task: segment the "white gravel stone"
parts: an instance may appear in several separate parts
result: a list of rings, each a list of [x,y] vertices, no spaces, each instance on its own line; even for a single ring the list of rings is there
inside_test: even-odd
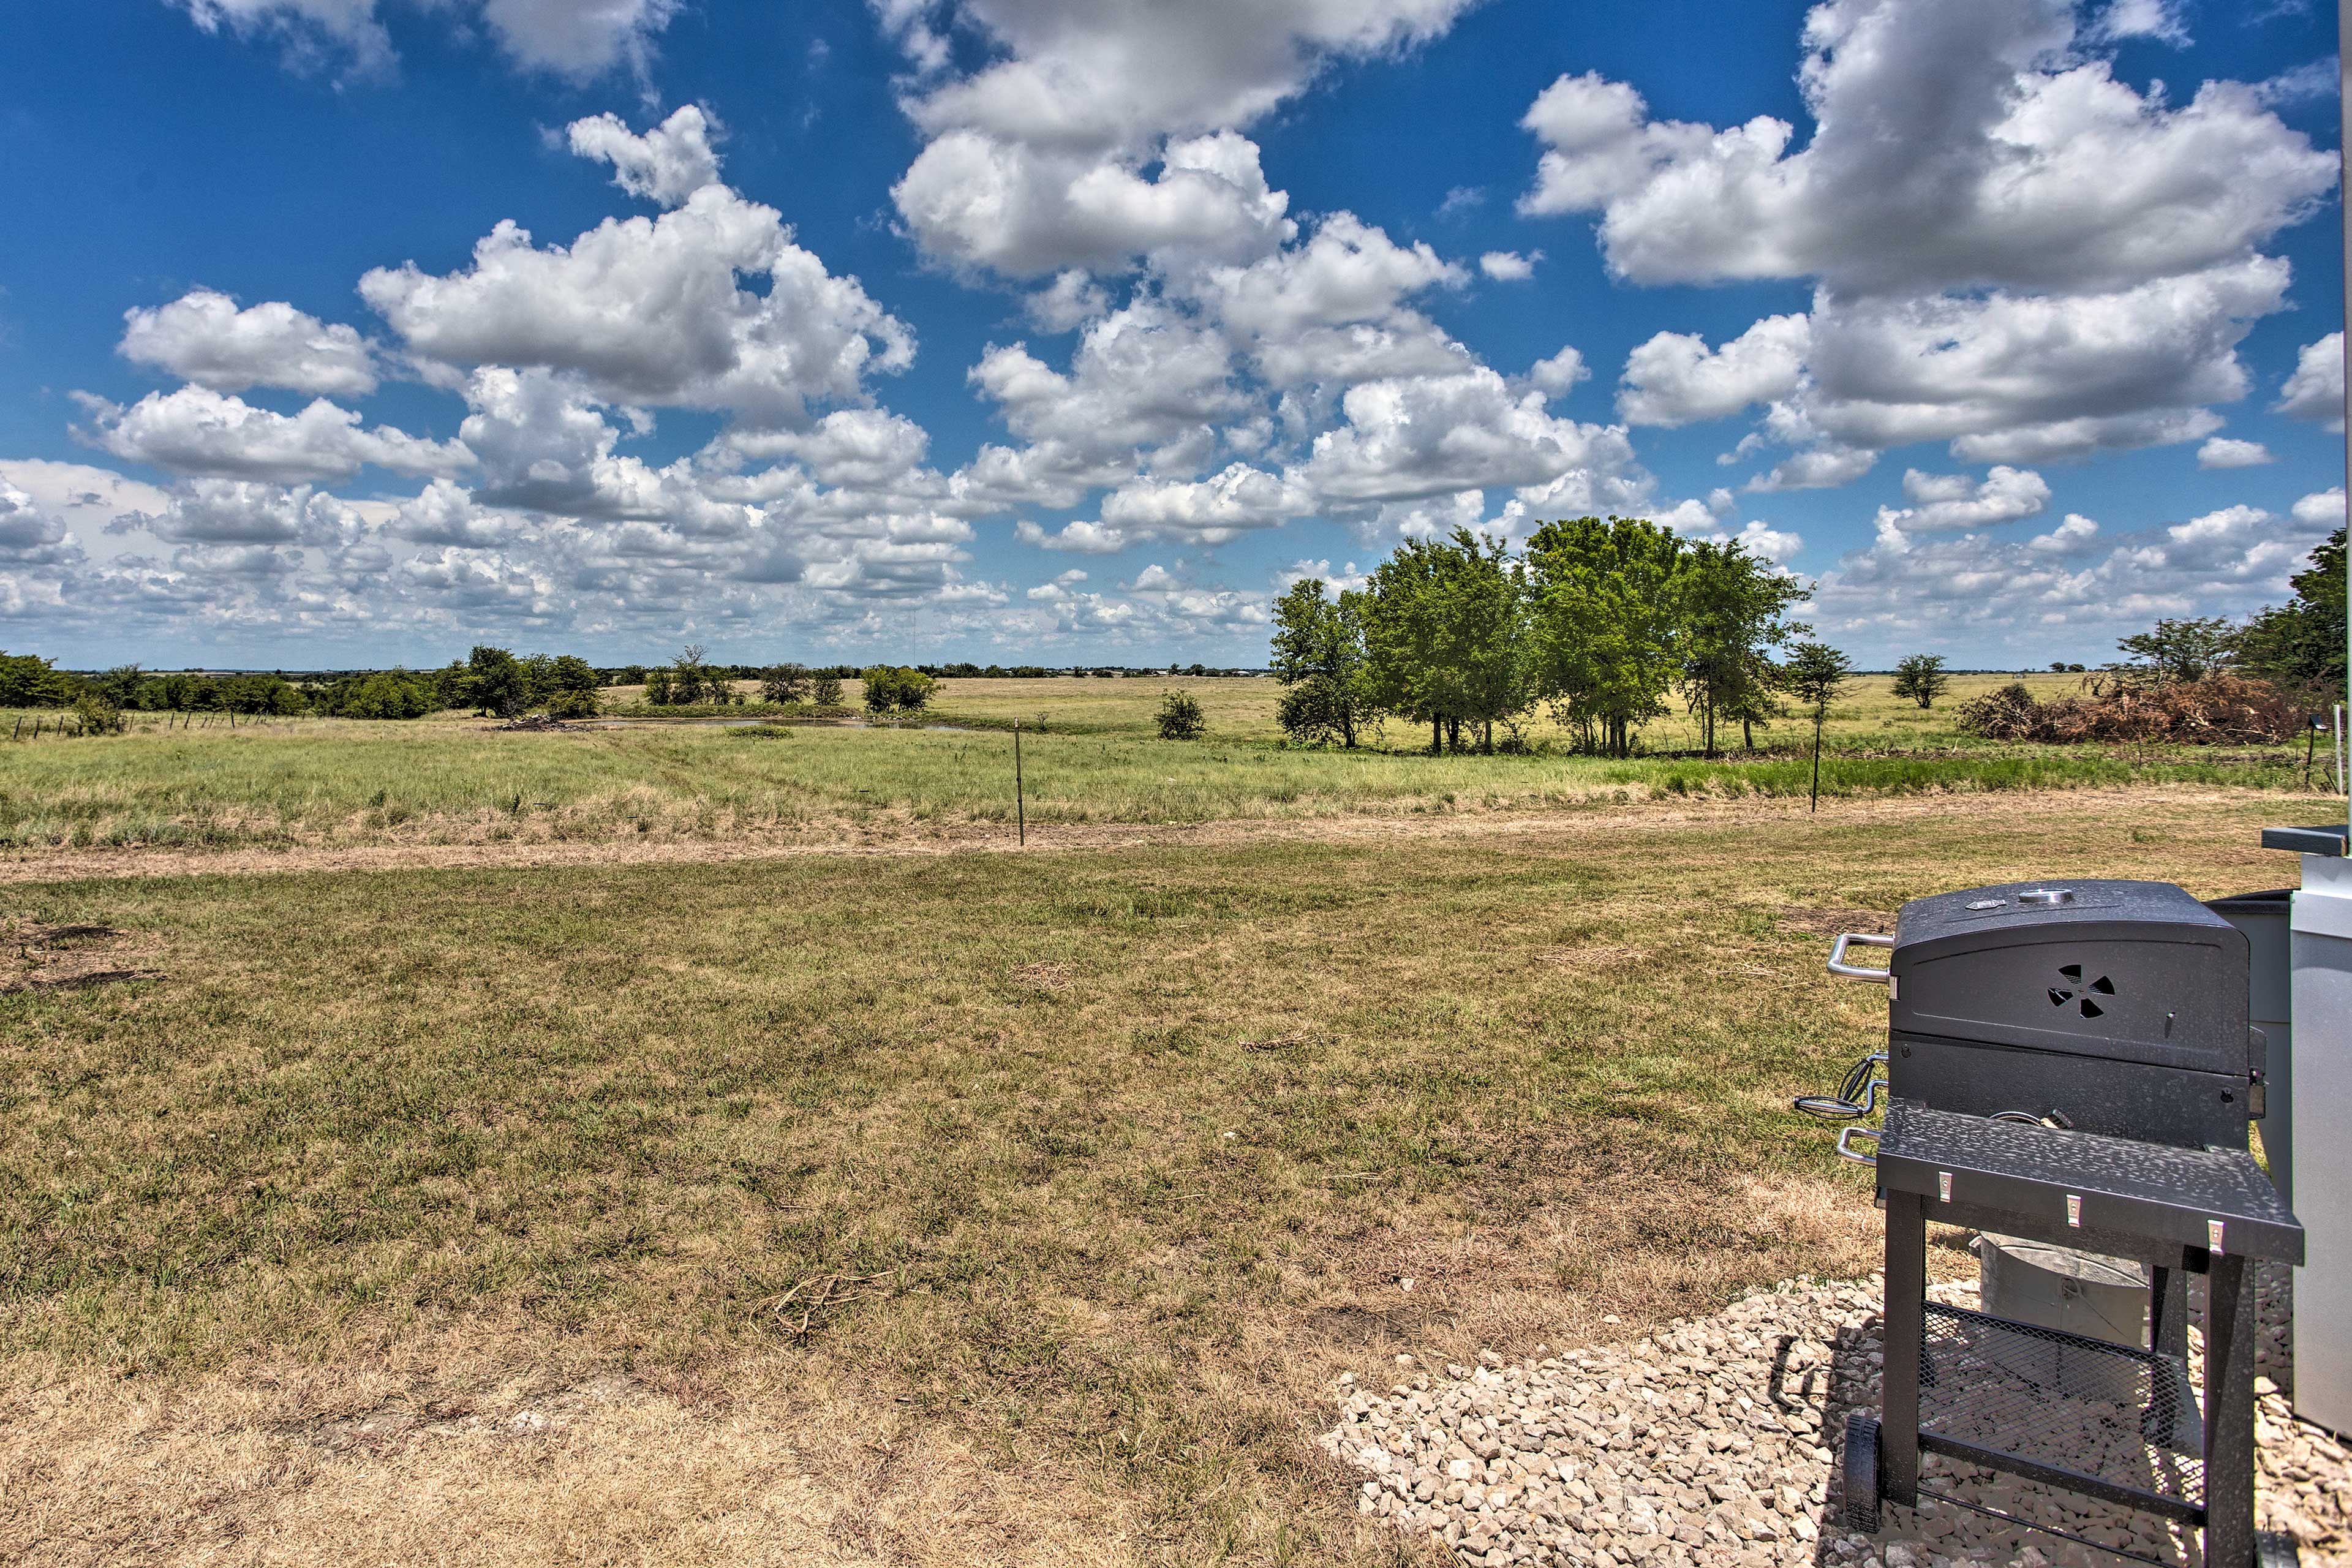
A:
[[[1885,1510],[1885,1531],[1874,1539],[1845,1531],[1834,1457],[1848,1414],[1877,1406],[1880,1281],[1790,1282],[1703,1320],[1673,1321],[1650,1339],[1538,1353],[1517,1364],[1483,1352],[1475,1367],[1417,1373],[1400,1356],[1402,1382],[1381,1395],[1342,1378],[1339,1425],[1320,1440],[1332,1455],[1369,1473],[1358,1506],[1409,1532],[1438,1536],[1463,1563],[1592,1564],[1611,1568],[1696,1568],[1700,1564],[1885,1563],[1887,1568],[2095,1568],[2116,1558],[1937,1503]],[[2321,1429],[2294,1420],[2283,1388],[2291,1388],[2289,1271],[2259,1272],[2258,1494],[2262,1526],[2295,1535],[2307,1564],[2352,1561],[2352,1453]],[[1930,1457],[1928,1472],[1948,1489],[1995,1508],[2179,1562],[2183,1542],[2157,1520]],[[1957,1305],[1975,1306],[1974,1286],[1936,1286],[1930,1295]]]

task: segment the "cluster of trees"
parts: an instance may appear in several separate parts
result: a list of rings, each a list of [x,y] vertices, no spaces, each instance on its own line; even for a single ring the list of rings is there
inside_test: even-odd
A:
[[[918,712],[927,706],[939,687],[939,679],[914,668],[874,666],[861,672],[865,710],[877,715]]]
[[[1448,540],[1409,540],[1374,570],[1363,589],[1330,595],[1320,579],[1302,580],[1277,600],[1270,664],[1285,688],[1277,719],[1295,741],[1350,746],[1387,717],[1430,727],[1431,750],[1495,749],[1494,727],[1506,729],[1505,749],[1517,747],[1522,723],[1541,704],[1591,752],[1628,756],[1643,726],[1667,712],[1672,694],[1698,720],[1708,755],[1736,724],[1745,744],[1782,712],[1790,678],[1783,658],[1811,628],[1787,617],[1811,591],[1734,542],[1691,542],[1647,520],[1584,518],[1544,523],[1515,558],[1501,544],[1460,529]]]
[[[831,669],[813,671],[795,662],[768,667],[760,673],[761,700],[775,704],[806,703],[818,708],[838,708],[843,699],[842,678]]]
[[[575,656],[536,654],[521,658],[499,647],[477,646],[467,658],[434,670],[389,669],[315,676],[296,682],[278,673],[147,672],[131,664],[84,677],[58,670],[44,658],[0,654],[0,707],[89,706],[128,711],[289,716],[306,714],[369,719],[411,719],[448,709],[468,709],[500,717],[541,709],[557,717],[589,717],[596,713],[601,672]]]

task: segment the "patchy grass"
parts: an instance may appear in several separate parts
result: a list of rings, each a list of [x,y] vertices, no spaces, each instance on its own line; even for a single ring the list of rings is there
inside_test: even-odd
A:
[[[1311,1449],[1336,1373],[1628,1332],[1792,1273],[1866,1271],[1875,1226],[1863,1178],[1783,1107],[1868,1049],[1884,998],[1823,977],[1818,925],[1968,882],[2084,872],[2168,877],[2209,896],[2278,880],[2255,836],[2276,805],[2252,796],[2024,819],[1960,803],[1722,823],[1687,820],[1448,840],[623,868],[58,883],[17,890],[24,918],[135,932],[163,977],[141,984],[0,997],[0,1531],[37,1561],[725,1561],[1397,1563],[1406,1547],[1352,1516],[1349,1485]]]
[[[1565,754],[1426,757],[1405,748],[1347,752],[1283,749],[1271,740],[1272,683],[1226,679],[1202,693],[1213,727],[1203,742],[1164,742],[1149,733],[1160,681],[1068,679],[952,683],[940,719],[975,729],[800,727],[789,746],[746,745],[728,726],[692,723],[516,734],[454,717],[391,724],[312,719],[169,730],[149,721],[125,736],[0,744],[0,849],[333,847],[349,846],[657,841],[839,843],[877,827],[940,833],[1013,819],[1013,775],[1006,702],[1059,703],[1045,731],[1024,739],[1030,822],[1158,824],[1376,814],[1547,810],[1675,796],[1798,796],[1810,789],[1810,761],[1795,753],[1745,753],[1725,762],[1662,755],[1619,762]],[[1822,784],[1830,795],[1966,792],[2158,783],[2298,788],[2302,759],[2290,749],[1921,747],[1930,731],[1870,731],[1867,703],[1841,722],[1848,753],[1826,758]]]

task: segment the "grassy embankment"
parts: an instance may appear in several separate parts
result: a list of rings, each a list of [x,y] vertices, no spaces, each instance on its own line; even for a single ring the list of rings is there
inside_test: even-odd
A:
[[[716,725],[641,725],[563,734],[489,733],[482,721],[449,716],[400,724],[302,719],[186,730],[142,725],[124,736],[0,746],[0,847],[331,846],[387,842],[832,839],[849,830],[931,833],[1003,825],[1013,816],[1009,741],[992,729],[808,727],[752,735]],[[1024,745],[1031,823],[1169,823],[1426,811],[1542,810],[1669,795],[1802,795],[1811,775],[1792,721],[1774,732],[1790,750],[1711,762],[1682,755],[1617,762],[1567,754],[1424,757],[1391,728],[1388,745],[1353,752],[1289,750],[1276,744],[1270,681],[1061,680],[950,682],[940,704],[943,724],[1045,721]],[[2162,783],[2296,788],[2302,769],[2294,749],[2000,747],[1969,741],[1949,730],[1949,702],[1929,713],[1891,700],[1883,680],[1865,684],[1833,719],[1822,786],[1832,795]],[[1198,743],[1160,742],[1150,727],[1160,690],[1172,684],[1198,692],[1211,716],[1211,737]],[[1662,721],[1652,739],[1661,746],[1677,738],[1676,721]]]
[[[1827,931],[1927,890],[2015,877],[2091,873],[2177,879],[2207,896],[2280,879],[2254,837],[2275,803],[2149,796],[2092,813],[2063,796],[1839,806],[1823,816],[1557,827],[1465,840],[699,866],[49,883],[14,895],[27,919],[108,922],[138,934],[162,981],[0,1003],[0,1556],[62,1563],[160,1561],[1401,1563],[1402,1545],[1351,1514],[1351,1485],[1311,1449],[1340,1369],[1385,1382],[1400,1350],[1438,1359],[1615,1335],[1793,1273],[1866,1271],[1875,1230],[1864,1178],[1783,1107],[1867,1048],[1884,995],[1820,973]]]

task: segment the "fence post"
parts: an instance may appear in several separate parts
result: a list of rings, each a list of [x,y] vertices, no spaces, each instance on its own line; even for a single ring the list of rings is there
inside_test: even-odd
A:
[[[1021,727],[1017,719],[1013,724],[1014,754],[1016,775],[1016,814],[1018,843],[1025,847],[1025,804],[1024,798],[1024,784],[1022,766]]]

